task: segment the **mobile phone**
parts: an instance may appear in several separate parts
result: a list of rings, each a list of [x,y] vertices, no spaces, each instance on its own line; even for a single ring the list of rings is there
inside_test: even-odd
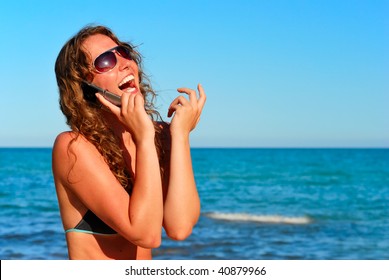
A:
[[[84,95],[84,98],[89,101],[94,103],[98,102],[98,100],[95,94],[98,92],[103,95],[106,99],[115,105],[120,107],[121,105],[121,98],[120,96],[115,94],[95,85],[95,84],[84,81],[82,87]]]

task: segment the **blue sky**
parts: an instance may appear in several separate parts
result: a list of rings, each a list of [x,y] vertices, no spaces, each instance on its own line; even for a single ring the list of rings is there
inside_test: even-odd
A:
[[[79,1],[1,1],[0,31],[3,39],[0,45],[1,66],[0,147],[18,146],[27,147],[50,147],[58,133],[68,129],[58,105],[58,92],[53,68],[56,57],[63,44],[83,26],[91,23],[107,25],[122,39],[137,45],[144,56],[144,67],[159,95],[157,103],[162,115],[166,116],[168,104],[177,96],[176,87],[195,87],[200,82],[205,88],[208,98],[200,124],[190,137],[193,147],[389,147],[389,5],[389,1],[331,1],[264,0],[218,1],[162,1]]]

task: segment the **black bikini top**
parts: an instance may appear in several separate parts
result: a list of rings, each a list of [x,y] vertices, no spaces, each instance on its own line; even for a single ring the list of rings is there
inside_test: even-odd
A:
[[[96,216],[92,211],[88,210],[78,224],[73,228],[67,230],[64,232],[79,232],[93,234],[106,234],[110,235],[112,234],[116,234],[117,232],[104,223],[101,219]]]

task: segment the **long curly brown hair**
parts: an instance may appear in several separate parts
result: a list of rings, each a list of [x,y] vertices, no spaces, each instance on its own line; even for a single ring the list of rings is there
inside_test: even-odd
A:
[[[66,121],[72,130],[76,135],[76,139],[80,134],[95,146],[104,158],[113,173],[122,186],[130,190],[133,183],[133,179],[129,171],[126,167],[119,141],[111,130],[109,125],[102,116],[102,111],[98,103],[94,103],[85,99],[82,87],[82,83],[93,75],[93,70],[90,55],[83,49],[82,45],[87,38],[93,35],[100,34],[108,36],[116,43],[130,49],[132,57],[138,66],[139,72],[140,90],[145,100],[145,107],[146,111],[151,117],[155,123],[156,135],[156,147],[161,159],[162,152],[161,141],[160,137],[162,128],[156,121],[162,119],[154,106],[154,102],[156,95],[151,86],[148,78],[144,73],[142,69],[142,60],[140,54],[136,52],[131,44],[126,42],[121,42],[109,28],[102,26],[86,26],[70,39],[66,43],[60,51],[55,64],[55,71],[60,97],[59,101],[61,110],[66,117]]]

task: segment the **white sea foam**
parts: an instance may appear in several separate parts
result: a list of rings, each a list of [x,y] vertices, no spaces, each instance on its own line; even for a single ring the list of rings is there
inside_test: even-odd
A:
[[[297,217],[291,217],[276,215],[259,215],[243,213],[226,213],[215,212],[206,214],[207,217],[218,220],[245,222],[269,223],[280,224],[308,224],[312,222],[310,218],[305,216]]]

